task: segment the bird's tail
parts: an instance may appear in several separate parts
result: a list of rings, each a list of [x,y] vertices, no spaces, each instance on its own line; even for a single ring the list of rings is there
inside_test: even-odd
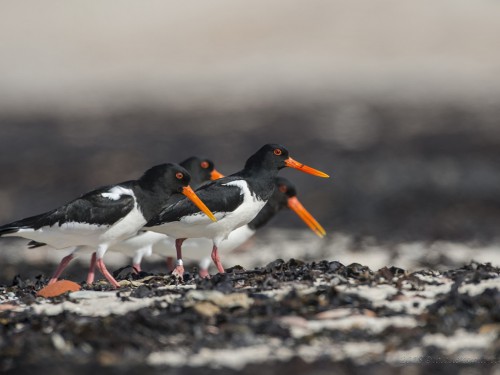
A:
[[[15,233],[22,229],[27,228],[32,228],[36,229],[39,225],[40,220],[46,217],[47,213],[42,214],[26,218],[10,223],[0,226],[0,237],[3,236]]]
[[[18,232],[20,228],[16,226],[11,226],[10,224],[8,225],[7,225],[0,227],[0,237],[6,235]]]

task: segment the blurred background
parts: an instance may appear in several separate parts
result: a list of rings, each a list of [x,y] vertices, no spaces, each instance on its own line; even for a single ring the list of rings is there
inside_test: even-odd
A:
[[[229,174],[241,169],[247,157],[267,142],[284,143],[295,159],[331,174],[329,181],[286,169],[282,174],[296,183],[302,203],[322,223],[331,236],[348,235],[356,243],[368,240],[382,243],[449,241],[488,244],[497,240],[500,223],[500,2],[491,0],[424,0],[410,3],[391,0],[372,2],[331,0],[325,1],[252,1],[216,0],[208,2],[155,1],[145,4],[126,0],[102,3],[94,0],[79,3],[59,2],[15,2],[3,5],[0,20],[0,220],[4,223],[52,209],[96,187],[135,178],[152,165],[170,161],[179,162],[193,154],[212,158],[222,173]],[[295,216],[281,214],[273,227],[304,228]]]

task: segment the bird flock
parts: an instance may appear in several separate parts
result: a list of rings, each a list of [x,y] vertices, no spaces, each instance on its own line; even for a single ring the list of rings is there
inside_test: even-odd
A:
[[[48,284],[56,282],[70,261],[83,252],[92,253],[87,279],[89,284],[94,281],[96,266],[113,287],[118,288],[119,284],[104,265],[104,255],[108,250],[120,252],[133,257],[133,267],[140,272],[142,257],[156,253],[169,257],[170,264],[173,247],[176,252],[176,262],[171,273],[181,278],[184,272],[182,250],[211,252],[211,258],[220,273],[224,272],[219,252],[233,249],[245,242],[280,210],[287,207],[294,211],[318,236],[323,237],[326,233],[324,229],[302,205],[298,200],[295,186],[285,178],[277,176],[280,169],[288,167],[319,177],[330,177],[325,173],[293,160],[284,146],[277,144],[266,144],[248,158],[242,170],[226,177],[216,170],[211,160],[192,157],[179,164],[167,163],[151,167],[138,179],[99,188],[83,195],[62,206],[50,211],[0,226],[0,237],[22,237],[28,239],[30,248],[47,247],[58,249],[71,249],[69,254],[63,258]],[[200,264],[200,276],[208,277],[209,258],[205,257]]]

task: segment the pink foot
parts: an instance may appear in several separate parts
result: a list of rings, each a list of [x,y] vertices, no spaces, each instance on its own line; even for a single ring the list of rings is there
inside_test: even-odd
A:
[[[199,276],[202,278],[209,278],[210,276],[208,270],[209,269],[200,269],[199,272]]]
[[[136,273],[140,273],[142,271],[141,266],[140,264],[133,264],[133,268],[135,269]]]
[[[102,258],[97,260],[97,265],[101,272],[105,277],[111,285],[113,285],[114,288],[120,288],[120,285],[109,272],[105,266]]]
[[[184,269],[183,265],[177,265],[173,271],[172,270],[172,275],[176,276],[182,279],[184,271]]]

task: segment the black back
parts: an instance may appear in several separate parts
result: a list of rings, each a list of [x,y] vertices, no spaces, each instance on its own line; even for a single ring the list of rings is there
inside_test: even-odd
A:
[[[229,176],[213,181],[201,186],[196,192],[198,196],[209,209],[214,213],[225,213],[234,211],[243,201],[244,197],[241,193],[239,186],[224,186],[214,183],[223,180],[227,183],[233,181],[241,181],[241,178]],[[168,222],[179,221],[182,217],[201,212],[189,199],[185,198],[179,200],[173,197],[169,201],[169,203],[159,214],[146,224],[146,227],[158,225]]]

